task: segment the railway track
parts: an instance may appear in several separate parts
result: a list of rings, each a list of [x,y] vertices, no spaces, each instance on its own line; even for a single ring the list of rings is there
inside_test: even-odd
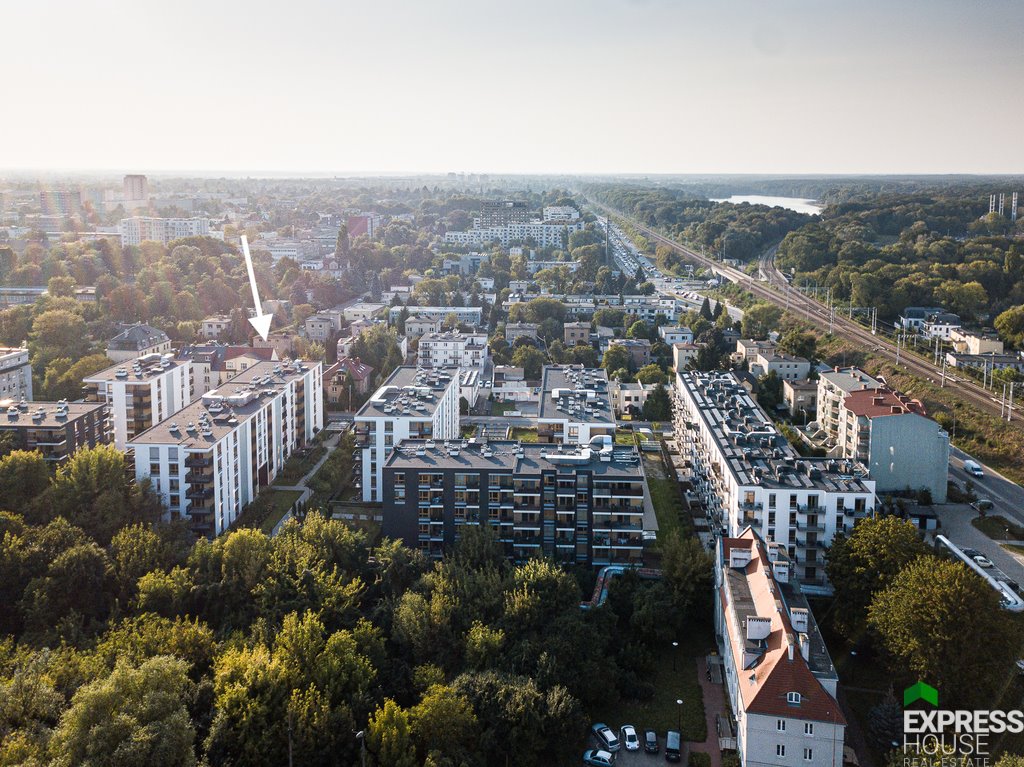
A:
[[[875,354],[887,358],[913,374],[934,383],[939,382],[942,376],[940,368],[903,351],[897,356],[897,348],[895,344],[865,328],[791,286],[774,264],[774,250],[760,261],[760,267],[768,282],[763,282],[739,270],[702,255],[614,210],[591,200],[592,205],[607,214],[617,216],[625,220],[645,237],[672,248],[694,262],[705,266],[735,282],[754,295],[804,317],[810,322],[828,330],[830,323],[833,334],[863,344]],[[945,387],[954,389],[966,401],[984,411],[997,416],[1002,415],[1002,407],[999,400],[986,390],[971,381],[953,377],[947,372]],[[1013,422],[1021,420],[1021,416],[1016,411],[1012,415]]]

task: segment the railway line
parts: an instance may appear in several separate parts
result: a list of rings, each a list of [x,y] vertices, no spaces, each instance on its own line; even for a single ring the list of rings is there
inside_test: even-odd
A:
[[[607,214],[617,216],[624,220],[649,239],[672,248],[694,262],[704,266],[740,285],[754,295],[804,317],[810,322],[827,329],[831,326],[833,334],[864,345],[874,353],[886,358],[915,375],[931,382],[937,382],[942,375],[942,369],[904,351],[898,354],[896,345],[860,325],[793,287],[774,265],[774,249],[762,257],[759,266],[767,280],[763,282],[741,271],[698,253],[624,215],[620,212],[590,200],[592,205]],[[945,386],[956,390],[964,400],[990,414],[1000,416],[1002,408],[999,400],[986,390],[971,381],[947,373]],[[1022,416],[1013,411],[1012,421],[1020,421]]]

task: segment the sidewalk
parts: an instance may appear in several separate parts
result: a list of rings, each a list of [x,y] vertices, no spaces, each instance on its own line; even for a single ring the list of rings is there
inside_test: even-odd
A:
[[[326,451],[319,461],[294,485],[272,485],[273,489],[288,491],[301,491],[301,496],[297,499],[297,503],[305,503],[312,496],[312,490],[307,487],[308,482],[320,469],[337,447],[340,441],[341,433],[335,433],[324,444]],[[291,518],[291,511],[285,514],[272,531],[271,535],[275,535],[283,524]]]
[[[697,675],[702,691],[707,731],[707,739],[702,743],[687,742],[689,752],[700,752],[709,754],[711,767],[721,767],[722,762],[717,729],[717,715],[726,711],[726,703],[724,691],[724,687],[709,680],[704,656],[700,656],[694,659]]]

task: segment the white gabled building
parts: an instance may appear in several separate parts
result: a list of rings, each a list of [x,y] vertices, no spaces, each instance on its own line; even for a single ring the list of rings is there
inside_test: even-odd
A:
[[[354,416],[354,429],[359,450],[362,497],[365,502],[378,502],[382,500],[382,476],[383,466],[394,447],[404,439],[449,440],[459,438],[459,402],[462,377],[458,368],[421,368],[400,365]]]
[[[188,519],[194,532],[209,536],[219,535],[233,523],[243,508],[255,500],[261,488],[272,483],[291,453],[308,443],[323,426],[322,364],[318,362],[259,362],[131,440],[128,446],[134,449],[136,479],[149,478],[152,486],[167,507],[169,519]]]
[[[137,435],[162,421],[191,402],[193,394],[191,359],[175,359],[174,355],[153,353],[117,364],[84,378],[84,400],[88,402],[105,402],[109,405],[114,444],[120,450],[125,450],[129,442]]]
[[[836,698],[838,677],[805,596],[791,578],[791,564],[779,545],[768,544],[748,526],[733,537],[719,538],[715,572],[716,597],[715,602],[716,633],[721,639],[724,676],[736,725],[736,749],[743,767],[833,767],[844,763],[843,754],[846,722]]]

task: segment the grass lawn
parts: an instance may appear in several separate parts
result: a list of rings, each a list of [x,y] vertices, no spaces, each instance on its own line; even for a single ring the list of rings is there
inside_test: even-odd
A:
[[[512,427],[510,439],[525,442],[535,443],[538,442],[538,435],[536,429],[521,427]]]
[[[1004,548],[1012,552],[1019,554],[1024,554],[1024,545],[1018,544],[1001,544]]]
[[[643,460],[652,502],[656,513],[659,527],[658,535],[659,539],[675,530],[680,531],[683,535],[692,534],[692,524],[688,512],[684,510],[680,489],[675,479],[667,477],[662,459],[644,455]]]
[[[495,401],[491,403],[491,416],[500,416],[504,415],[508,412],[518,410],[519,406],[518,403],[501,401]]]
[[[971,520],[972,525],[989,537],[995,540],[1004,540],[1008,538],[1015,539],[1024,539],[1024,527],[1012,522],[1001,516],[996,515],[994,516],[977,517]],[[1009,530],[1009,536],[1007,533],[1007,527]]]
[[[639,729],[650,727],[661,733],[676,728],[680,716],[682,738],[687,741],[702,742],[708,737],[702,692],[697,675],[697,659],[702,658],[715,646],[709,627],[699,626],[690,635],[680,638],[680,647],[676,651],[676,665],[673,671],[673,648],[667,647],[655,660],[654,669],[649,680],[655,687],[653,698],[645,701],[618,701],[594,710],[592,721],[606,723],[616,731],[622,724],[631,723]],[[677,698],[684,701],[681,711],[676,702]]]
[[[291,486],[300,481],[305,474],[309,472],[324,455],[327,451],[324,446],[320,445],[310,449],[309,453],[305,457],[293,456],[287,460],[278,477],[274,480],[274,484],[282,486]]]
[[[260,525],[261,531],[268,535],[272,534],[273,529],[281,520],[285,514],[298,499],[302,495],[301,491],[285,490],[277,490],[273,488],[268,488],[257,498],[257,503],[266,504],[268,512]]]
[[[478,426],[474,424],[466,424],[461,427],[461,438],[466,439],[472,438],[476,436],[478,430]]]
[[[634,432],[630,431],[625,431],[621,429],[617,429],[614,439],[615,444],[634,446]]]

